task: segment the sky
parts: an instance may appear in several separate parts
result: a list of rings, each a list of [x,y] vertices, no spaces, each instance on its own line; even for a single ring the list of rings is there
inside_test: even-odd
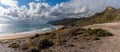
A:
[[[45,23],[52,20],[56,20],[66,18],[79,18],[93,15],[93,14],[104,11],[107,6],[111,6],[115,8],[120,8],[120,0],[0,0],[0,23],[39,23],[37,22],[41,23]]]
[[[18,1],[19,4],[17,5],[21,6],[26,5],[28,7],[29,7],[28,4],[28,3],[33,2],[39,3],[40,1],[40,3],[44,2],[50,4],[48,5],[55,6],[56,4],[60,4],[62,2],[68,2],[70,0],[22,0]]]

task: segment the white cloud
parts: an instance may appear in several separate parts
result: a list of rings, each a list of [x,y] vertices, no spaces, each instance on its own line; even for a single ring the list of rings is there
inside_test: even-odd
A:
[[[2,7],[0,7],[0,12],[1,10],[0,15],[0,16],[4,15],[4,13],[6,10]]]
[[[119,4],[118,0],[71,0],[70,2],[66,3],[62,3],[58,5],[55,6],[53,12],[53,14],[51,15],[58,17],[74,17],[79,18],[85,16],[90,16],[88,15],[92,14],[103,11],[107,6],[109,6],[118,7],[118,5],[120,9],[120,2]]]
[[[52,20],[66,18],[80,18],[86,16],[88,16],[95,13],[103,11],[107,6],[112,6],[116,8],[120,8],[120,2],[119,4],[118,0],[72,0],[69,2],[57,4],[56,6],[51,6],[47,3],[37,3],[33,2],[29,3],[29,8],[30,6],[29,10],[26,6],[19,7],[17,6],[17,2],[13,2],[16,6],[12,5],[7,9],[2,8],[4,7],[0,7],[0,11],[3,11],[1,12],[0,12],[0,16],[4,17],[1,19],[5,19],[17,22],[43,22],[41,23],[46,22]],[[1,2],[5,5],[9,5],[9,4],[4,4],[6,3],[8,2]],[[17,1],[15,0],[10,0],[13,1]]]
[[[7,6],[17,7],[17,1],[15,0],[0,0],[0,3]]]

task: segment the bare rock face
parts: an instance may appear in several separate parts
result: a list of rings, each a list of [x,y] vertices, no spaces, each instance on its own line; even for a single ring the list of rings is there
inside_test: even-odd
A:
[[[110,6],[108,6],[107,8],[106,6],[106,11],[114,11],[116,9]]]

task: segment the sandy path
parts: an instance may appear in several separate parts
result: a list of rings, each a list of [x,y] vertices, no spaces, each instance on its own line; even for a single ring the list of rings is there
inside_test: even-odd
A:
[[[100,28],[105,29],[109,31],[115,35],[111,37],[104,38],[100,41],[102,41],[101,46],[99,46],[99,49],[98,47],[97,52],[120,52],[120,23],[106,23],[104,24],[100,24],[90,25],[86,27],[89,28],[87,27],[96,28]]]

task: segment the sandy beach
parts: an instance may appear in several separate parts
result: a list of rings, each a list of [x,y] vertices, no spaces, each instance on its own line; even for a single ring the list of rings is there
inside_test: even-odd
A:
[[[31,33],[33,34],[19,34],[7,36],[0,37],[0,40],[8,40],[12,39],[23,38],[32,36],[36,33]]]
[[[15,39],[28,37],[34,36],[36,34],[43,34],[47,32],[51,32],[61,28],[65,26],[58,26],[58,27],[51,30],[46,30],[42,32],[38,31],[34,32],[30,32],[24,33],[13,34],[6,36],[2,36],[1,35],[0,40],[6,40]]]

